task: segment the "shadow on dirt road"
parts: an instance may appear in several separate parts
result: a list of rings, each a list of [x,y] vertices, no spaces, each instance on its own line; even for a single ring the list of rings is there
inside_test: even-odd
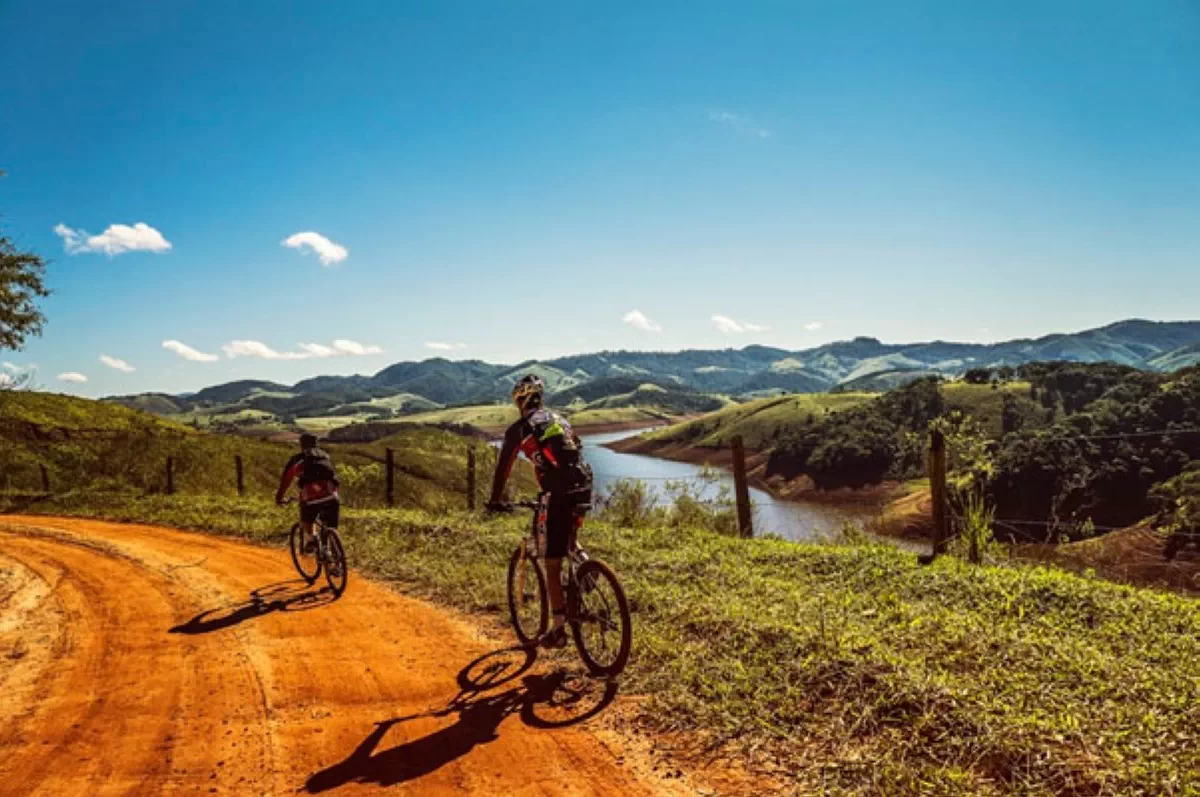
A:
[[[475,747],[497,740],[501,723],[511,715],[518,715],[527,726],[545,729],[568,727],[595,717],[611,704],[617,693],[617,681],[597,681],[558,670],[542,674],[528,673],[537,658],[535,649],[507,648],[485,654],[469,664],[458,673],[459,694],[444,707],[426,713],[382,720],[345,760],[313,774],[304,785],[308,793],[320,793],[355,782],[390,786],[418,779],[470,753]],[[457,721],[426,736],[375,752],[392,726],[420,718],[453,716]]]
[[[185,623],[170,628],[168,633],[191,634],[200,634],[218,631],[235,626],[243,622],[275,612],[292,612],[318,608],[332,603],[338,597],[326,587],[314,588],[300,578],[272,584],[253,590],[244,602],[206,610],[198,614]]]

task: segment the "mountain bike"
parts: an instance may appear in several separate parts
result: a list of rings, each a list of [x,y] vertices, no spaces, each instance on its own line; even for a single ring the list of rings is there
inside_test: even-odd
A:
[[[566,619],[579,654],[590,672],[597,676],[612,677],[618,675],[627,664],[632,644],[632,629],[630,611],[624,591],[614,571],[604,562],[590,557],[573,539],[563,570]],[[513,553],[509,563],[507,590],[510,615],[515,633],[523,645],[533,645],[548,631],[550,611],[545,570],[542,561],[545,550],[548,496],[544,494],[536,500],[503,505],[502,511],[520,508],[532,511],[530,532]]]
[[[289,547],[293,563],[300,576],[310,585],[316,582],[323,570],[330,590],[339,597],[347,587],[348,571],[344,549],[337,528],[328,527],[319,515],[314,523],[315,533],[310,536],[305,534],[301,523],[297,522],[292,526],[289,537]],[[287,498],[280,505],[292,504],[296,498]]]

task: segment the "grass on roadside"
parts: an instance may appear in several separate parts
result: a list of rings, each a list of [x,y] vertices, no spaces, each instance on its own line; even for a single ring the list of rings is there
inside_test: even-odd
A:
[[[594,520],[585,531],[584,544],[617,568],[635,611],[635,649],[623,691],[648,696],[636,704],[645,724],[770,762],[802,793],[898,795],[963,794],[1200,794],[1200,604],[1177,596],[1115,585],[1050,569],[1016,566],[970,567],[950,558],[923,569],[911,556],[885,546],[804,545],[775,540],[746,540],[671,526],[631,529]],[[498,617],[504,610],[504,565],[524,526],[514,518],[492,522],[464,513],[364,509],[348,511],[343,528],[354,567],[445,604]],[[261,502],[205,496],[128,498],[79,494],[26,509],[158,523],[276,543],[293,515]]]

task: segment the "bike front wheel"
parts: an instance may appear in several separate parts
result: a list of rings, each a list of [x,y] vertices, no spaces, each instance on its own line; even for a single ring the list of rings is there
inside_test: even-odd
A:
[[[289,538],[289,546],[292,560],[297,571],[307,584],[312,585],[320,575],[322,566],[315,541],[305,534],[301,523],[296,523],[292,527]]]
[[[338,533],[335,529],[328,529],[325,546],[326,558],[324,568],[327,582],[330,588],[336,596],[340,596],[345,590],[348,580],[348,569],[344,549]]]
[[[628,662],[632,645],[632,623],[627,599],[618,578],[609,566],[597,559],[588,559],[576,571],[577,612],[571,623],[573,639],[583,661],[593,675],[612,678],[622,672]]]
[[[523,547],[518,547],[512,555],[508,570],[508,600],[512,624],[519,641],[524,645],[532,644],[542,637],[548,629],[549,621],[546,580],[539,562],[527,555]]]

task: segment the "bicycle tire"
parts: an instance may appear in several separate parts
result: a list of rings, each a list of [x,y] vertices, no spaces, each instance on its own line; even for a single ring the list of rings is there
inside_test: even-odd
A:
[[[591,578],[595,580],[596,586],[590,593],[594,607],[602,584],[606,584],[613,595],[615,606],[609,606],[605,600],[604,616],[597,615],[596,627],[612,621],[611,612],[615,608],[616,619],[619,624],[617,646],[614,657],[607,661],[601,661],[589,645],[585,626],[594,625],[588,617],[571,621],[572,635],[577,649],[585,665],[592,674],[601,677],[613,677],[621,673],[628,662],[632,645],[632,623],[628,602],[621,584],[613,570],[605,563],[596,559],[589,559],[580,566],[576,572],[577,590]],[[579,608],[582,615],[592,615],[593,606],[588,606],[588,595],[578,595]]]
[[[289,536],[289,547],[293,563],[300,576],[308,585],[312,585],[319,578],[322,568],[321,558],[315,554],[309,556],[304,554],[299,550],[302,543],[302,527],[300,523],[294,523]],[[311,572],[306,572],[304,561],[311,559],[314,566]]]
[[[540,563],[527,555],[523,547],[519,546],[514,552],[509,563],[507,583],[507,591],[510,616],[514,631],[521,644],[526,645],[535,643],[547,632],[549,624],[549,612],[546,579]],[[529,597],[536,597],[539,607],[536,611],[537,623],[535,628],[527,628],[523,618],[522,608]],[[530,573],[534,574],[534,587],[537,596],[528,596],[529,585],[527,581]]]
[[[331,568],[327,563],[325,568],[326,581],[335,596],[341,596],[344,592],[348,583],[348,569],[344,549],[338,532],[334,529],[328,529],[326,533],[326,551],[328,559],[337,567]]]

